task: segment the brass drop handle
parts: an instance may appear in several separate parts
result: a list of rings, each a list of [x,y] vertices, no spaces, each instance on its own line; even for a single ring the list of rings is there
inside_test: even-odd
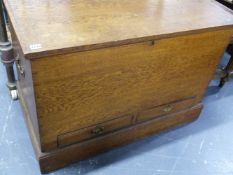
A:
[[[19,73],[23,76],[25,76],[25,71],[23,67],[22,65],[21,67],[19,56],[18,54],[15,60],[16,60],[16,66],[19,71]]]
[[[168,112],[172,111],[173,107],[171,105],[167,105],[164,109],[163,107],[163,112],[169,113]]]
[[[103,134],[104,130],[104,127],[96,127],[90,132],[95,135],[99,135]]]

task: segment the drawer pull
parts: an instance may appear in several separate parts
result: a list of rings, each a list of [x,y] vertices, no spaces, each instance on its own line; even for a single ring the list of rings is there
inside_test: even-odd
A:
[[[95,128],[90,132],[95,135],[99,135],[103,134],[104,131],[104,127],[97,127]]]
[[[19,62],[16,62],[16,65],[19,71],[22,76],[25,76],[25,72],[23,67],[21,66]]]
[[[165,113],[172,111],[173,107],[170,105],[166,106],[164,109],[163,107],[163,112],[167,112]]]
[[[80,129],[59,135],[58,136],[58,146],[60,147],[64,147],[75,143],[79,143],[88,140],[93,139],[97,137],[101,137],[101,136],[109,134],[113,132],[116,132],[124,128],[131,126],[133,121],[133,115],[127,114],[129,115],[119,116],[114,119],[110,120],[87,127],[82,129]]]
[[[161,105],[153,107],[149,109],[143,111],[139,113],[137,118],[137,122],[140,122],[156,118],[160,117],[164,115],[167,115],[174,112],[178,112],[189,108],[193,106],[195,102],[196,98],[194,97],[190,97],[185,99],[173,102],[171,102]]]
[[[22,76],[25,76],[25,71],[23,66],[21,66],[20,59],[19,60],[19,56],[18,54],[15,60],[16,60],[16,67],[18,68],[19,72]]]

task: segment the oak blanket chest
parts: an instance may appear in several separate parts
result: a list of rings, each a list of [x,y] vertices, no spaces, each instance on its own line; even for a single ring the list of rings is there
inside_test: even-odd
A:
[[[176,126],[193,121],[199,116],[202,108],[202,98],[209,83],[213,76],[217,65],[233,34],[233,16],[219,4],[212,0],[132,0],[69,0],[65,1],[57,0],[42,1],[38,0],[3,0],[9,17],[9,25],[18,71],[18,90],[20,101],[22,105],[34,148],[42,171],[44,173],[60,168],[68,164],[110,149]]]

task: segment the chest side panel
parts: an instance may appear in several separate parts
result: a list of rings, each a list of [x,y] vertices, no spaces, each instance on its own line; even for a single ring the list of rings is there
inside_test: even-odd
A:
[[[17,70],[17,77],[18,81],[17,88],[19,95],[20,101],[27,117],[24,118],[29,121],[27,122],[32,133],[33,140],[34,140],[39,143],[40,141],[39,131],[38,124],[36,108],[35,101],[34,91],[32,78],[31,65],[30,60],[25,59],[22,49],[13,27],[12,27],[10,19],[9,18],[9,23],[10,23],[9,27],[11,35],[12,44],[14,51],[14,55],[16,59],[18,59],[18,66],[17,65],[16,64]],[[23,67],[22,68],[23,72],[20,73],[18,67],[19,66]]]
[[[32,60],[32,72],[36,97],[37,110],[40,126],[42,149],[47,150],[57,147],[57,136],[69,132],[95,125],[113,119],[126,114],[136,114],[146,109],[165,104],[173,101],[180,100],[190,97],[196,97],[195,105],[200,102],[207,86],[215,70],[217,64],[232,34],[232,30],[223,30],[219,31],[189,35],[135,44],[76,53],[56,56]]]

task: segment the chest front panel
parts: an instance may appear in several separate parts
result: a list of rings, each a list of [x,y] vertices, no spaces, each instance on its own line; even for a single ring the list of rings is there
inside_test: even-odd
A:
[[[142,112],[160,105],[167,104],[186,99],[193,98],[192,103],[188,103],[188,107],[199,103],[213,74],[220,57],[226,46],[232,33],[229,29],[219,31],[196,34],[134,44],[69,54],[36,59],[32,61],[32,73],[34,85],[42,148],[45,151],[57,148],[57,137],[66,133],[74,132],[79,133],[77,131],[119,118],[126,115],[135,117],[130,124],[133,125],[139,121],[143,121],[148,119],[143,119]],[[140,113],[140,120],[136,119]],[[179,109],[179,105],[175,108]]]

